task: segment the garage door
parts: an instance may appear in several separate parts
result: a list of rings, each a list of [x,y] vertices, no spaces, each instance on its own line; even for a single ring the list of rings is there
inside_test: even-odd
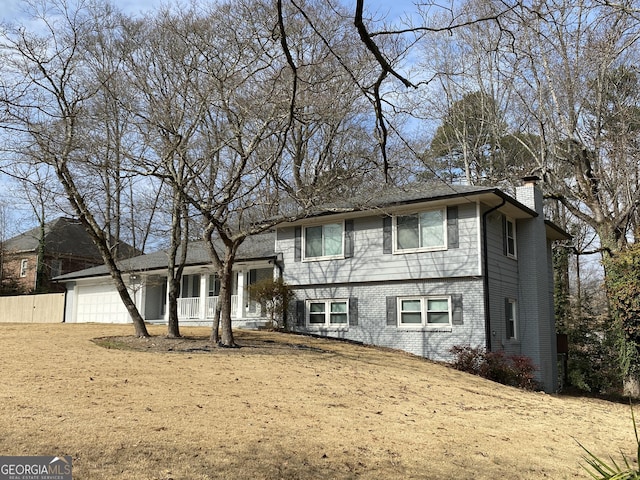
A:
[[[114,286],[110,284],[99,285],[81,286],[77,287],[76,299],[77,299],[76,321],[80,323],[94,322],[103,323],[131,323],[130,317],[121,299]]]

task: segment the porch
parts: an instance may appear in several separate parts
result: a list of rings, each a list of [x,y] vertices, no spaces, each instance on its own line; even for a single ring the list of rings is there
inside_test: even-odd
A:
[[[218,278],[206,268],[199,266],[198,271],[186,270],[182,278],[180,297],[177,302],[178,312],[178,318],[181,325],[200,325],[211,326],[219,299],[220,285]],[[255,328],[265,324],[267,320],[263,315],[261,304],[252,298],[250,286],[266,278],[273,278],[274,272],[272,263],[265,265],[251,265],[251,268],[242,268],[235,272],[232,285],[231,310],[231,317],[234,325],[240,327]],[[149,315],[144,315],[150,323],[159,324],[166,323],[168,319],[168,295],[167,280],[166,276],[160,276],[153,282],[147,281],[144,301],[145,309]]]

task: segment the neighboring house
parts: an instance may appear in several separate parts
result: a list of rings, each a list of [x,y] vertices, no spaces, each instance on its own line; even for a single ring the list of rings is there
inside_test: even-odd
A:
[[[65,291],[59,284],[51,281],[53,277],[104,263],[101,255],[79,221],[69,218],[61,217],[45,224],[43,232],[37,227],[7,240],[3,243],[0,255],[0,279],[3,286],[11,285],[20,293],[27,293],[37,291]],[[128,245],[121,244],[122,258],[140,253]],[[39,278],[37,273],[40,264],[43,272]]]
[[[543,219],[542,196],[531,177],[512,197],[496,188],[465,186],[425,186],[396,190],[369,201],[345,201],[295,222],[279,225],[274,233],[250,238],[237,258],[232,317],[236,325],[255,326],[265,322],[258,304],[252,301],[246,287],[261,278],[281,275],[297,296],[287,322],[293,330],[395,348],[436,360],[451,361],[450,347],[465,344],[530,356],[539,369],[538,377],[548,392],[557,390],[557,374],[551,245],[554,240],[568,239],[567,234]],[[94,269],[60,277],[68,283],[67,321],[130,321],[104,271]],[[189,264],[185,271],[180,309],[181,321],[203,322],[212,317],[217,291],[215,275],[201,245],[189,246]],[[165,321],[166,286],[166,256],[162,253],[140,257],[123,267],[131,272],[130,281],[145,320]]]

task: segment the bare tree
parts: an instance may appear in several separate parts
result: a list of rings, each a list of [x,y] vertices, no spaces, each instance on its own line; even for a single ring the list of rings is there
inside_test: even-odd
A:
[[[614,252],[624,246],[640,197],[636,156],[620,148],[614,151],[607,131],[612,126],[607,117],[613,78],[612,66],[636,61],[634,46],[640,36],[640,25],[636,18],[623,10],[584,0],[541,5],[537,11],[520,11],[513,28],[515,40],[510,44],[514,51],[509,67],[516,76],[514,84],[521,98],[520,107],[530,119],[529,124],[545,147],[539,149],[535,169],[544,176],[549,195],[563,203],[572,214],[597,232],[603,252]],[[626,115],[623,110],[618,109],[617,115]]]
[[[116,262],[110,235],[99,221],[100,213],[94,206],[111,193],[98,189],[99,183],[92,178],[95,171],[88,160],[90,156],[86,149],[84,130],[94,124],[90,106],[100,87],[100,80],[88,75],[87,48],[83,42],[91,37],[93,32],[109,26],[110,9],[104,6],[71,5],[66,2],[33,1],[32,8],[34,31],[21,27],[10,28],[3,32],[0,45],[5,83],[0,92],[0,99],[5,115],[1,128],[12,133],[10,146],[14,161],[27,159],[32,162],[42,162],[52,167],[73,209],[93,240],[114,280],[117,289],[133,321],[137,336],[148,336],[146,326],[132,299]]]
[[[26,199],[37,222],[38,234],[37,239],[38,243],[36,259],[36,275],[33,290],[41,293],[50,278],[50,274],[45,263],[46,247],[45,237],[46,233],[46,223],[50,219],[50,215],[57,203],[56,199],[59,194],[55,189],[57,185],[54,174],[50,166],[46,164],[14,164],[8,170],[19,186],[20,197]]]

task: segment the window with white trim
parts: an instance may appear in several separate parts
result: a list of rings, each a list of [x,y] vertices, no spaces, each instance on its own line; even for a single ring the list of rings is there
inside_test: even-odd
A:
[[[451,326],[451,298],[447,296],[443,297],[436,297],[429,296],[425,297],[401,297],[397,299],[398,326],[434,327]]]
[[[347,327],[349,324],[349,309],[348,300],[327,299],[327,300],[307,300],[308,324],[311,327]]]
[[[507,217],[505,220],[505,254],[509,257],[516,258],[517,254],[516,249],[516,224],[514,220]]]
[[[447,218],[445,209],[438,209],[412,214],[394,216],[394,248],[395,252],[417,251],[440,250],[446,248],[446,222]]]
[[[517,302],[515,299],[507,298],[505,300],[505,309],[506,331],[506,339],[518,339],[517,330]]]
[[[344,222],[334,223],[304,227],[304,258],[308,260],[312,260],[330,258],[339,258],[343,257],[344,233]]]
[[[26,277],[28,268],[28,259],[23,259],[21,260],[20,269],[20,277]]]

